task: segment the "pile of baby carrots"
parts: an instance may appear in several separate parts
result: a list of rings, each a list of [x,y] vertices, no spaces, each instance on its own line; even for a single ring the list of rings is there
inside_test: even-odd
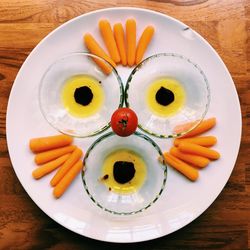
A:
[[[136,47],[136,21],[133,19],[128,19],[126,22],[126,26],[125,33],[121,23],[116,23],[113,27],[113,31],[109,21],[105,19],[99,21],[99,27],[100,33],[107,49],[108,50],[108,54],[104,51],[98,43],[90,33],[84,34],[84,41],[85,45],[89,51],[93,54],[98,56],[104,59],[110,63],[114,67],[120,63],[124,66],[132,66],[139,63],[142,59],[145,52],[153,36],[154,32],[154,27],[150,25],[145,28]],[[108,74],[113,70],[107,64],[100,60],[94,59],[98,66],[102,69],[104,73]]]
[[[57,135],[46,137],[34,138],[30,140],[29,146],[32,152],[36,154],[34,160],[38,167],[32,172],[32,176],[36,179],[39,179],[57,169],[59,169],[51,180],[50,183],[53,188],[53,194],[55,198],[61,197],[71,183],[79,173],[82,169],[82,162],[81,158],[83,154],[82,150],[76,146],[72,145],[73,139],[72,137],[65,135]]]
[[[216,118],[213,117],[202,121],[197,127],[190,132],[180,138],[175,139],[173,143],[174,144],[168,152],[164,152],[164,156],[166,163],[181,173],[185,176],[192,181],[196,181],[199,176],[199,170],[207,166],[211,161],[216,160],[220,158],[220,154],[216,151],[210,148],[217,143],[217,138],[214,136],[201,136],[201,134],[208,131],[213,128],[216,124]],[[182,127],[190,126],[190,124],[186,124]]]

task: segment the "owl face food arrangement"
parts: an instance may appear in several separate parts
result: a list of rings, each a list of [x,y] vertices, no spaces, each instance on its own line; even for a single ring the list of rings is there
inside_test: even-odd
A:
[[[29,145],[30,149],[35,155],[35,168],[32,173],[33,179],[39,179],[46,175],[55,173],[50,182],[55,198],[63,197],[67,198],[67,189],[77,176],[81,173],[84,188],[91,199],[102,209],[113,214],[132,214],[143,211],[155,203],[163,191],[167,180],[167,167],[171,167],[188,179],[194,182],[199,178],[199,172],[220,157],[219,153],[211,148],[217,141],[215,136],[202,134],[210,130],[217,124],[214,117],[204,119],[209,106],[210,92],[207,79],[205,75],[198,65],[182,55],[171,53],[162,53],[143,58],[148,46],[156,46],[157,42],[154,36],[158,28],[147,24],[137,43],[137,35],[136,20],[132,18],[126,20],[124,27],[122,23],[111,24],[108,20],[103,19],[98,22],[99,31],[107,50],[103,49],[91,33],[83,34],[83,43],[88,52],[74,53],[64,56],[51,65],[45,73],[41,82],[39,97],[41,110],[46,120],[57,130],[59,134],[42,137],[32,138]],[[83,139],[95,135],[101,135],[89,148],[84,150],[74,143],[74,136]],[[168,152],[162,152],[160,148],[152,138],[160,138],[173,140],[173,145]],[[117,65],[124,67],[132,67],[125,88],[116,69]],[[112,132],[103,132],[111,127]]]

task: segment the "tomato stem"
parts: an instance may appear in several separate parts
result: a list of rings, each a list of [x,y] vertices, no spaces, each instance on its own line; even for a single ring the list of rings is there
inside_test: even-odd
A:
[[[128,117],[126,114],[126,119],[122,119],[117,123],[121,124],[123,129],[125,129],[127,127],[128,121]]]

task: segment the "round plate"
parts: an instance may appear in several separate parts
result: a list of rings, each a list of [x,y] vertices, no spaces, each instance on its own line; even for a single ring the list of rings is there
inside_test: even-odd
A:
[[[41,41],[28,57],[17,75],[10,95],[7,112],[7,139],[10,157],[17,176],[24,188],[36,204],[50,217],[65,227],[79,234],[95,239],[112,242],[138,242],[160,237],[175,231],[190,223],[209,207],[222,190],[229,178],[237,157],[241,136],[241,112],[237,93],[230,74],[219,56],[203,38],[184,24],[168,16],[152,11],[134,8],[113,8],[92,12],[78,17],[62,25]],[[169,167],[168,181],[161,197],[153,206],[144,212],[133,216],[113,216],[99,209],[89,198],[83,188],[80,174],[64,195],[58,200],[54,200],[49,182],[53,174],[45,177],[39,181],[35,181],[32,177],[31,172],[36,167],[33,161],[33,155],[29,150],[28,145],[29,139],[33,137],[52,135],[58,133],[47,124],[39,109],[38,98],[38,87],[42,74],[50,64],[62,55],[71,52],[85,51],[82,41],[82,37],[85,32],[91,32],[100,43],[104,47],[98,29],[98,19],[107,18],[111,23],[120,22],[124,23],[128,17],[134,17],[137,21],[138,37],[146,25],[151,24],[155,26],[156,33],[146,53],[145,57],[161,52],[181,54],[189,58],[202,68],[208,79],[211,89],[211,103],[207,117],[216,116],[218,125],[209,133],[218,137],[218,143],[214,148],[220,152],[222,156],[220,160],[213,162],[206,168],[201,171],[199,180],[193,183]],[[89,146],[97,137],[82,139],[75,139],[75,143],[86,151]],[[119,66],[118,71],[125,82],[132,69]],[[152,138],[160,145],[163,150],[168,150],[171,144],[171,140],[163,140]]]

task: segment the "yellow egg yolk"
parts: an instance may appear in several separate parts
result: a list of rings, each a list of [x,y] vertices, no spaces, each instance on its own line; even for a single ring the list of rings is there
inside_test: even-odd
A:
[[[68,112],[73,116],[81,118],[91,116],[97,113],[100,109],[103,104],[104,100],[104,92],[101,83],[96,79],[91,76],[87,75],[75,75],[66,81],[62,89],[61,98],[63,105]],[[76,97],[81,98],[85,98],[91,92],[91,98],[89,98],[90,102],[84,100],[76,102]],[[88,93],[82,93],[77,95],[77,90],[88,91]],[[80,104],[83,103],[84,105]]]
[[[136,192],[143,184],[145,180],[147,174],[146,170],[146,166],[141,156],[134,152],[130,150],[126,149],[119,149],[109,154],[104,161],[104,163],[102,169],[102,174],[101,181],[112,191],[121,194],[130,194]],[[114,167],[117,162],[122,162],[120,161],[130,162],[128,163],[133,163],[135,171],[133,178],[129,181],[123,184],[116,181],[114,175]]]
[[[172,116],[179,112],[185,103],[185,97],[186,99],[185,91],[181,84],[176,80],[172,78],[161,78],[151,83],[146,91],[146,101],[147,105],[151,111],[153,113],[158,116],[167,117]],[[166,98],[165,100],[162,98]]]

